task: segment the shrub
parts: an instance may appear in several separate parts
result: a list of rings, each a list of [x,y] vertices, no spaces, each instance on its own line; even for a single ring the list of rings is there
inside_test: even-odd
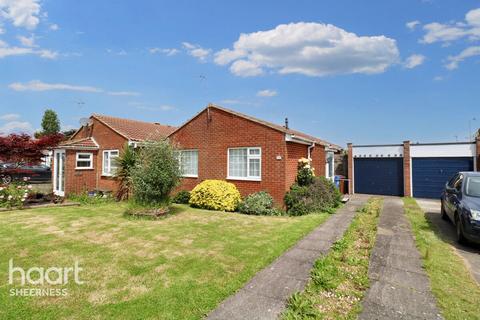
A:
[[[136,163],[131,172],[132,182],[134,192],[133,199],[139,204],[143,204],[148,206],[157,205],[166,205],[169,201],[169,195],[174,187],[178,184],[180,178],[180,174],[178,161],[174,154],[174,149],[170,144],[164,141],[154,142],[146,144],[140,151]]]
[[[252,215],[283,215],[283,212],[281,210],[273,208],[274,203],[272,198],[269,193],[264,191],[253,193],[247,196],[244,201],[239,204],[238,209],[241,213]]]
[[[74,194],[70,194],[69,193],[68,198],[70,201],[77,202],[83,205],[94,205],[110,203],[114,201],[113,197],[110,193],[96,192],[82,192],[84,193]]]
[[[181,204],[188,204],[191,196],[189,191],[183,190],[181,191],[180,191],[174,196],[173,201],[174,203]]]
[[[310,159],[302,158],[298,160],[296,183],[301,186],[307,186],[313,183],[314,177],[314,168],[311,167],[311,163]]]
[[[286,194],[284,199],[288,214],[296,216],[303,215],[316,211],[329,211],[338,206],[341,200],[341,195],[332,182],[324,177],[315,177],[310,185],[306,186],[301,186],[295,183]]]
[[[27,199],[31,193],[32,186],[23,184],[14,183],[4,186],[0,186],[0,207],[9,208],[18,208],[22,207]]]
[[[129,199],[133,193],[132,171],[136,164],[136,155],[135,151],[132,146],[127,143],[119,157],[116,160],[117,168],[115,171],[114,176],[119,184],[118,189],[116,193],[116,198],[120,201]]]
[[[241,200],[241,195],[234,184],[220,180],[205,180],[199,184],[191,191],[190,204],[195,207],[212,210],[229,211],[235,211]]]

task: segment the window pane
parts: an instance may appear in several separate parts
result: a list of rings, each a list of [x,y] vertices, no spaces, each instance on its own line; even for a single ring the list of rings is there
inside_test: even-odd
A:
[[[90,159],[90,154],[77,154],[79,160],[80,159]]]
[[[185,151],[181,151],[180,156],[180,165],[181,173],[184,175],[197,176],[198,174],[198,151],[196,150],[187,150]]]
[[[247,153],[248,149],[244,148],[245,149],[230,149],[229,152],[229,175],[233,177],[247,177],[247,157],[248,159]]]
[[[260,155],[260,149],[256,148],[254,149],[249,149],[249,154],[252,155]]]
[[[109,172],[108,166],[109,162],[109,152],[104,152],[103,155],[103,172],[108,174]]]
[[[80,160],[78,161],[77,162],[77,167],[81,168],[90,167],[91,165],[90,166],[91,162],[89,161]]]
[[[250,166],[249,167],[249,175],[252,177],[260,177],[260,159],[250,159],[249,162]]]
[[[110,153],[110,158],[109,156],[110,166],[110,173],[113,174],[114,174],[116,169],[118,168],[118,164],[117,160],[119,155],[119,152],[117,151],[113,151],[111,152]]]

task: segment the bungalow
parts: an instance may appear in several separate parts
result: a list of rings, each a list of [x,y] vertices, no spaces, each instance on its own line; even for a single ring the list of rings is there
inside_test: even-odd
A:
[[[116,165],[113,159],[117,157],[126,143],[135,145],[141,141],[169,138],[179,151],[179,159],[183,177],[177,190],[191,190],[204,179],[220,179],[229,181],[235,184],[243,196],[262,190],[269,192],[277,204],[282,204],[285,193],[295,181],[298,159],[303,158],[310,158],[317,174],[333,179],[335,169],[334,156],[341,151],[341,147],[309,135],[290,129],[287,120],[284,126],[274,124],[215,105],[211,104],[178,128],[163,125],[94,114],[83,125],[72,137],[54,150],[53,179],[54,192],[59,195],[96,190],[116,190],[116,181],[111,177]]]
[[[143,141],[164,139],[176,128],[156,123],[152,123],[94,114],[90,118],[83,121],[82,126],[71,138],[58,146],[53,153],[54,158],[52,171],[53,175],[53,189],[55,194],[62,196],[71,193],[80,193],[95,190],[112,191],[116,189],[116,182],[112,177],[112,173],[115,169],[115,159],[127,143],[133,145]]]
[[[179,148],[181,169],[183,173],[183,178],[179,189],[190,190],[200,182],[206,179],[223,179],[234,183],[243,196],[255,192],[264,190],[270,193],[277,204],[282,204],[285,193],[295,181],[297,170],[298,158],[310,158],[317,174],[333,179],[334,173],[334,154],[341,152],[341,147],[309,135],[290,129],[287,120],[284,126],[274,124],[215,105],[211,104],[170,134],[169,139]]]

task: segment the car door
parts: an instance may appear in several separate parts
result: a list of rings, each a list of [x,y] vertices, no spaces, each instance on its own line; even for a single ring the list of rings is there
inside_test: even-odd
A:
[[[449,217],[453,215],[452,212],[454,211],[453,208],[453,199],[452,195],[454,188],[455,183],[458,179],[459,178],[459,174],[455,174],[449,181],[446,185],[445,189],[444,200],[444,207],[445,211]]]
[[[451,221],[455,221],[455,213],[459,207],[460,206],[461,194],[462,190],[463,178],[464,178],[462,174],[461,173],[455,181],[453,187],[453,192],[451,192],[451,206],[450,215]]]

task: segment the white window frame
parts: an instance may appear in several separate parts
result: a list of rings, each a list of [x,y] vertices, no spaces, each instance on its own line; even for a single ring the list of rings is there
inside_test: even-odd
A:
[[[227,151],[227,179],[230,180],[234,180],[255,181],[261,181],[262,179],[262,148],[260,147],[235,147],[233,148],[228,148]],[[230,150],[238,150],[241,149],[247,149],[247,176],[245,177],[240,177],[232,176],[230,173]],[[259,176],[250,176],[250,159],[259,159],[260,161],[259,172]],[[250,155],[250,150],[252,150],[253,149],[258,150],[260,151],[258,155]]]
[[[119,154],[120,154],[118,149],[113,149],[109,150],[103,150],[102,155],[102,176],[112,176],[111,170],[112,158],[111,153],[113,152],[117,152],[117,156],[114,158],[118,158]],[[108,171],[111,171],[106,173],[104,163],[105,157],[105,153],[107,153],[109,154]]]
[[[93,169],[93,153],[91,152],[77,152],[76,155],[76,170],[89,170]],[[88,167],[78,167],[78,162],[80,161],[90,161],[90,166]],[[79,155],[88,155],[89,157],[89,159],[79,159]]]
[[[184,149],[176,151],[178,152],[178,159],[180,170],[182,169],[181,158],[182,160],[182,153],[185,152],[196,152],[197,154],[197,164],[196,162],[197,170],[197,174],[185,174],[181,173],[182,178],[183,177],[190,178],[198,178],[198,168],[199,154],[198,149]]]

